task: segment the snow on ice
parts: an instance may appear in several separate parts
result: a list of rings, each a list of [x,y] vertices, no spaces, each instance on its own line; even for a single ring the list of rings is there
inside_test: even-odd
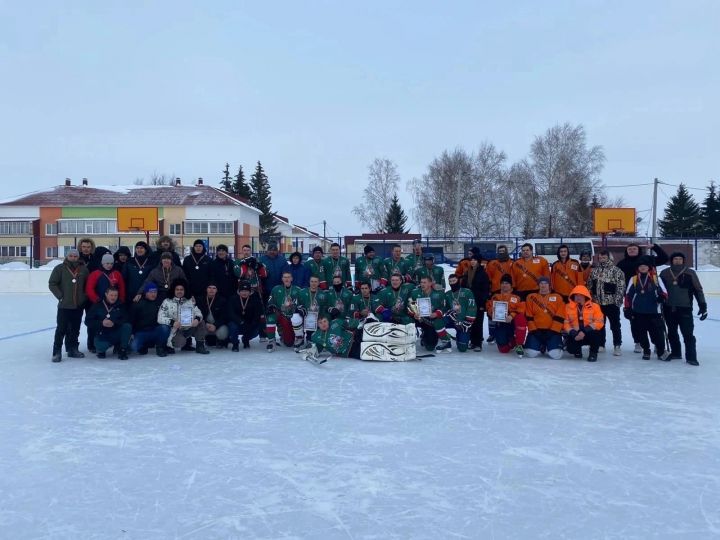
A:
[[[621,358],[602,352],[597,365],[575,360],[521,359],[497,353],[490,345],[482,353],[446,354],[416,362],[389,364],[333,359],[319,368],[303,361],[288,348],[269,355],[254,341],[249,352],[212,351],[208,357],[186,352],[162,359],[151,354],[124,361],[89,358],[50,363],[55,307],[50,295],[0,295],[0,537],[11,539],[299,538],[305,539],[598,538],[611,539],[650,538],[695,539],[720,538],[720,364],[716,337],[720,331],[720,299],[710,300],[710,319],[697,325],[700,368],[682,362],[642,361],[626,340]]]

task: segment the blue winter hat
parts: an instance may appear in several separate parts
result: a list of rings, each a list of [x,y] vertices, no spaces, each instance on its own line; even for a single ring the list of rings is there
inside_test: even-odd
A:
[[[145,284],[144,289],[143,288],[145,294],[151,291],[156,291],[158,290],[158,286],[153,282],[149,282]]]

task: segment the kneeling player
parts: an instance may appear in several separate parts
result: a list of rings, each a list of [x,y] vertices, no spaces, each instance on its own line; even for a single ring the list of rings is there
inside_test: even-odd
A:
[[[521,358],[524,354],[523,346],[525,342],[527,330],[527,324],[525,316],[525,303],[521,301],[520,297],[512,293],[512,277],[508,274],[504,274],[500,280],[500,292],[493,295],[487,303],[487,311],[490,315],[495,329],[495,338],[499,352],[507,353],[514,348],[516,353]],[[495,314],[495,307],[500,301],[506,304],[505,314],[503,320],[497,320]]]
[[[317,353],[321,353],[325,352],[342,357],[360,359],[360,352],[362,337],[362,330],[357,328],[357,321],[344,319],[339,317],[331,321],[327,315],[319,315],[318,322],[317,330],[312,334],[311,341],[316,348]],[[313,355],[316,351],[308,351],[307,355]]]
[[[378,305],[375,309],[375,313],[381,321],[402,324],[408,324],[414,321],[408,314],[408,301],[412,292],[415,288],[412,284],[404,283],[404,279],[403,275],[399,273],[394,273],[390,279],[390,287],[387,287],[380,292],[377,297],[377,301]]]
[[[456,331],[456,338],[457,348],[459,352],[466,352],[468,349],[470,338],[469,330],[475,320],[477,309],[473,293],[468,289],[460,286],[459,277],[455,274],[451,274],[448,278],[450,289],[445,295],[446,304],[449,309],[446,314],[445,321],[447,328],[454,328]]]
[[[604,315],[599,305],[592,301],[588,289],[581,285],[573,288],[570,294],[570,300],[566,307],[566,316],[564,331],[569,335],[566,343],[568,352],[572,354],[577,358],[582,358],[581,345],[589,345],[589,355],[586,361],[593,362],[597,361],[597,355],[601,340],[600,332],[604,326]]]
[[[538,280],[539,292],[529,294],[526,301],[525,312],[529,333],[526,340],[524,351],[527,356],[533,358],[544,352],[552,359],[560,359],[563,353],[562,346],[562,331],[565,320],[565,305],[560,295],[550,292],[550,281],[546,276],[541,276]]]
[[[428,351],[444,352],[451,352],[451,343],[445,327],[444,313],[446,306],[444,293],[435,289],[432,278],[426,275],[421,278],[419,287],[414,290],[411,295],[408,312],[415,319],[416,325],[422,330],[421,343]]]
[[[266,334],[269,339],[266,350],[271,353],[275,348],[275,337],[276,327],[279,327],[279,332],[283,343],[290,347],[303,343],[303,320],[298,310],[298,300],[301,289],[292,284],[292,275],[288,269],[282,273],[282,284],[273,287],[268,302],[268,310],[266,320]]]

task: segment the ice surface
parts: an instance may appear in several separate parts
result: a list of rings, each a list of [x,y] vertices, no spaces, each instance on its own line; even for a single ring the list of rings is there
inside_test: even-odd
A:
[[[459,538],[703,539],[720,537],[720,368],[716,335],[720,329],[720,319],[697,323],[701,366],[697,369],[680,362],[641,361],[627,343],[620,359],[602,352],[597,365],[575,360],[523,359],[500,355],[488,345],[482,353],[449,354],[410,363],[387,364],[335,359],[317,368],[286,349],[267,355],[255,341],[250,352],[213,351],[207,357],[187,352],[163,359],[150,355],[125,362],[92,358],[50,363],[52,330],[16,337],[11,336],[54,326],[55,303],[49,295],[22,296],[0,295],[0,538],[137,539],[172,538],[450,539]],[[711,299],[710,316],[720,313],[720,299]]]

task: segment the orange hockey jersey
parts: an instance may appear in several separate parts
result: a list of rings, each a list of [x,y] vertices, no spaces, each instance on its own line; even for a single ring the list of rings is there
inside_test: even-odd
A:
[[[525,312],[529,331],[542,330],[551,330],[560,333],[562,332],[565,321],[566,314],[565,305],[560,295],[556,293],[550,293],[544,296],[537,293],[531,293],[526,300],[526,307]]]
[[[562,295],[564,299],[568,298],[573,288],[578,285],[584,285],[585,281],[583,280],[582,271],[579,261],[570,258],[565,263],[558,260],[554,262],[551,268],[551,287],[553,291]]]
[[[511,275],[513,279],[513,290],[522,292],[538,290],[538,284],[537,280],[542,276],[550,277],[550,270],[548,262],[544,257],[539,256],[535,256],[527,260],[522,258],[513,262],[511,271]]]

